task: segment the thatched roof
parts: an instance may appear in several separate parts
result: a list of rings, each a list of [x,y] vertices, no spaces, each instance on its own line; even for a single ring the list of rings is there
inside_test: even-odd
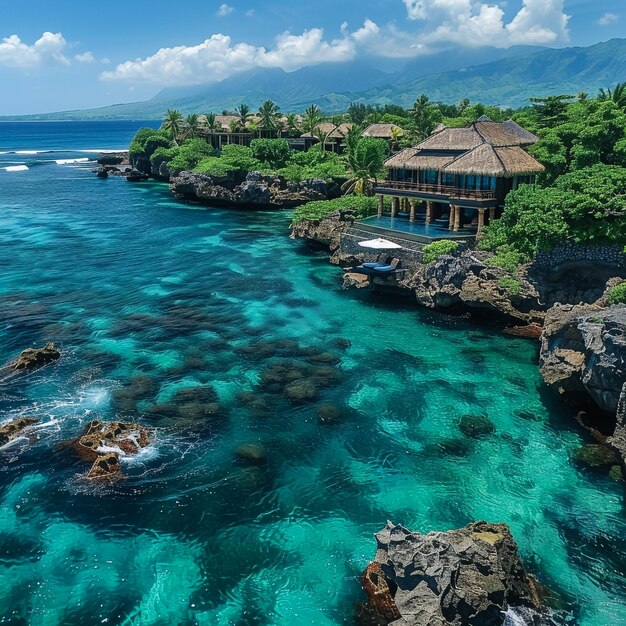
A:
[[[384,166],[388,168],[407,169],[406,165],[409,159],[414,156],[417,152],[415,148],[406,148],[394,154],[384,162]]]
[[[481,135],[485,142],[494,146],[511,146],[530,145],[538,141],[537,137],[524,129],[512,120],[501,123],[490,121],[478,121],[472,125],[477,132]]]
[[[365,137],[370,137],[390,140],[393,136],[393,132],[398,133],[400,137],[405,133],[400,127],[394,124],[384,124],[381,123],[377,124],[372,124],[365,129],[361,134]]]
[[[473,149],[484,142],[484,138],[472,127],[466,128],[445,128],[427,138],[417,145],[417,149],[440,150],[449,150],[461,152]]]
[[[545,170],[544,166],[527,153],[520,146],[495,147],[489,144],[483,144],[464,154],[441,169],[449,174],[490,176],[510,178],[508,177],[539,174]]]
[[[331,122],[322,122],[315,127],[312,132],[303,134],[302,137],[317,137],[320,133],[330,139],[344,139],[352,127],[352,124],[348,123],[343,123],[337,126]]]

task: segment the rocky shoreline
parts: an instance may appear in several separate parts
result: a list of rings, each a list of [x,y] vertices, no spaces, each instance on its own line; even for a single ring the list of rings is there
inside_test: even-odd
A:
[[[333,199],[341,195],[340,187],[336,184],[330,184],[321,179],[308,179],[297,183],[288,181],[281,176],[264,175],[258,172],[239,172],[219,178],[193,172],[169,170],[166,163],[162,163],[156,172],[152,172],[152,165],[148,159],[140,158],[131,163],[126,153],[108,153],[100,156],[97,161],[99,167],[95,172],[98,177],[105,179],[111,176],[120,176],[131,182],[139,182],[151,179],[169,183],[170,189],[176,199],[201,205],[260,210],[282,210],[295,208],[308,202]]]
[[[506,270],[486,264],[491,254],[469,248],[455,255],[444,255],[434,262],[423,264],[419,252],[413,255],[415,261],[403,264],[406,270],[397,281],[375,278],[369,281],[355,281],[349,273],[344,286],[367,287],[410,297],[418,305],[448,313],[469,313],[498,321],[505,333],[540,341],[540,363],[542,376],[548,387],[555,390],[571,407],[575,417],[601,445],[610,448],[618,457],[626,476],[626,305],[607,306],[607,291],[624,277],[623,267],[584,261],[570,263],[564,268],[546,268],[529,265],[523,267],[516,277],[518,289],[512,294],[502,279],[508,276]],[[355,265],[369,259],[364,252],[355,256],[342,250],[342,239],[353,225],[355,216],[348,211],[333,214],[324,219],[303,221],[293,227],[291,237],[329,248],[330,262],[339,265]]]

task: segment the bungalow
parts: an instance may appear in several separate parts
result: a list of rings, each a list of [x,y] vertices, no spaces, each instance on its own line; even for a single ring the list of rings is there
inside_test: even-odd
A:
[[[407,218],[408,222],[418,222],[468,234],[477,234],[485,224],[487,215],[493,220],[510,191],[525,183],[534,183],[537,175],[544,171],[545,167],[526,152],[525,148],[536,142],[538,138],[511,120],[499,124],[484,116],[467,128],[438,127],[432,135],[414,147],[401,150],[385,162],[389,177],[375,188],[379,201],[378,218],[383,217],[385,196],[391,196],[391,218]],[[407,230],[400,224],[400,230]]]
[[[353,125],[349,123],[342,123],[338,125],[331,122],[321,122],[315,126],[311,132],[303,134],[301,138],[317,138],[323,145],[324,149],[338,153],[342,152],[345,145],[345,139]]]
[[[405,134],[402,128],[394,124],[375,123],[368,126],[361,134],[364,137],[371,137],[386,140],[392,147],[392,149]]]

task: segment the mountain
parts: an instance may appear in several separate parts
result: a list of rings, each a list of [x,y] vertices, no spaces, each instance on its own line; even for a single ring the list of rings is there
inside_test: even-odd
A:
[[[352,101],[376,105],[392,103],[410,107],[418,95],[426,92],[434,101],[457,102],[463,98],[494,105],[517,107],[527,105],[529,97],[560,93],[576,94],[583,90],[594,95],[598,89],[626,80],[626,39],[614,39],[593,46],[552,49],[528,46],[516,46],[508,49],[484,48],[457,48],[410,61],[393,73],[383,72],[367,61],[354,61],[346,63],[327,63],[291,72],[273,68],[251,70],[237,74],[216,84],[164,89],[149,101],[117,105],[84,111],[75,111],[0,119],[160,119],[167,108],[178,108],[184,113],[230,110],[245,101],[254,111],[263,100],[271,99],[279,103],[283,112],[300,111],[315,102],[327,113],[344,111]]]

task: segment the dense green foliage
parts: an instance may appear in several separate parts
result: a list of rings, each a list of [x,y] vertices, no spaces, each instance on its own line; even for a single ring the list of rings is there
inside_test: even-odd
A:
[[[626,303],[626,281],[618,284],[612,287],[609,291],[607,296],[607,300],[608,304],[613,305],[621,303]]]
[[[225,163],[241,171],[256,171],[262,169],[261,163],[254,156],[251,148],[244,146],[233,144],[222,147],[220,157],[223,161]]]
[[[226,162],[221,158],[213,156],[210,156],[199,162],[194,171],[198,173],[205,174],[217,179],[226,178],[234,172],[238,170],[238,168]]]
[[[256,139],[251,142],[250,147],[252,151],[252,156],[259,161],[268,167],[273,168],[278,168],[285,167],[290,158],[292,151],[286,140],[282,139]]]
[[[521,284],[519,280],[509,276],[506,276],[501,278],[498,282],[498,286],[506,291],[507,295],[510,297],[515,297],[520,295],[521,291]]]
[[[451,240],[447,240],[439,240],[425,246],[422,251],[423,252],[422,261],[426,264],[435,262],[442,256],[452,254],[458,250],[459,246],[457,242]]]
[[[351,210],[355,212],[355,216],[360,219],[368,216],[375,215],[377,211],[377,202],[375,198],[363,196],[344,196],[333,200],[319,201],[310,202],[295,209],[293,214],[292,225],[297,224],[305,220],[320,220],[335,212],[342,210]]]
[[[383,162],[388,155],[389,147],[385,141],[368,137],[362,137],[357,126],[349,132],[346,141],[346,151],[345,155],[350,177],[341,189],[346,193],[353,193],[357,195],[371,195],[374,187],[378,179],[384,178],[385,174],[383,167]]]
[[[168,136],[163,131],[145,127],[138,130],[130,143],[129,150],[131,157],[145,156],[149,158],[158,148],[163,147],[169,148],[173,145]]]
[[[192,170],[205,158],[214,154],[213,148],[205,141],[201,139],[189,139],[177,148],[173,148],[178,152],[169,162],[169,166],[170,170],[177,171]]]
[[[603,165],[598,165],[560,176],[553,187],[523,186],[508,195],[502,217],[486,228],[480,247],[496,251],[506,246],[526,257],[531,257],[536,251],[549,249],[564,241],[583,243],[626,242],[626,168]]]
[[[525,256],[508,245],[501,245],[496,250],[496,254],[485,261],[485,265],[493,267],[498,267],[510,273],[515,273],[519,268],[522,263],[526,260]]]

